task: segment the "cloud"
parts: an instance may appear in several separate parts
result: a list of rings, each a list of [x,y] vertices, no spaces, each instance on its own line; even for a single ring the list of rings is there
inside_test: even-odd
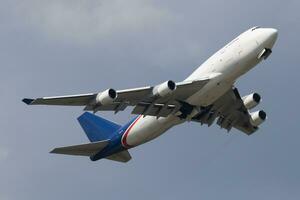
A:
[[[172,16],[170,12],[162,7],[157,5],[149,0],[101,0],[87,1],[75,0],[71,1],[65,0],[53,0],[45,1],[32,0],[23,2],[21,2],[14,8],[15,14],[19,16],[18,20],[24,20],[26,25],[38,30],[47,36],[55,39],[80,43],[88,43],[103,39],[117,35],[134,33],[143,30],[149,30],[157,28],[172,20]]]

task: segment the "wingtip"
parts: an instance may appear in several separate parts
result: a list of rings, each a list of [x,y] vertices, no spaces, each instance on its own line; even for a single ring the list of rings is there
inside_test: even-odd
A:
[[[56,154],[56,150],[58,149],[55,148],[53,149],[48,153],[55,154]]]
[[[35,100],[33,99],[25,98],[21,100],[26,104],[29,105]]]

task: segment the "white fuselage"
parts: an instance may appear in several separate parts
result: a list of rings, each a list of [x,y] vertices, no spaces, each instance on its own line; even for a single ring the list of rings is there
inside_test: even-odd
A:
[[[212,104],[220,97],[231,88],[237,79],[259,63],[264,58],[259,58],[259,54],[266,48],[271,50],[277,38],[277,30],[269,28],[253,28],[243,33],[229,43],[213,55],[192,73],[186,80],[195,80],[203,78],[209,78],[210,80],[203,88],[185,100],[190,104],[196,106],[207,106]],[[181,119],[175,115],[170,115],[166,118],[162,117],[157,119],[155,116],[145,116],[138,117],[134,124],[124,138],[128,148],[128,144],[131,147],[139,145],[149,141],[159,136],[175,125],[182,123],[186,121]]]

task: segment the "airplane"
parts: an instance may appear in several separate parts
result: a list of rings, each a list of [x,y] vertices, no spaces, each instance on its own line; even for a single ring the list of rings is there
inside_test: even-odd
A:
[[[234,85],[238,78],[243,75],[259,63],[269,57],[278,36],[278,31],[273,28],[265,28],[256,26],[244,32],[218,51],[207,60],[189,76],[181,82],[176,82],[169,80],[157,85],[123,90],[108,89],[102,92],[63,96],[45,97],[33,99],[26,98],[22,100],[25,104],[32,105],[84,106],[85,113],[80,116],[78,120],[91,143],[55,148],[49,153],[83,156],[88,156],[92,162],[102,159],[107,159],[122,162],[127,162],[132,158],[127,150],[150,141],[158,137],[174,126],[186,122],[194,122],[211,126],[214,122],[222,128],[228,131],[235,128],[249,135],[253,134],[266,119],[268,115],[262,110],[249,112],[260,103],[261,97],[257,92],[241,97],[239,91]],[[94,114],[99,111],[113,111],[117,113],[129,107],[134,107],[131,113],[137,115],[124,126],[114,123]]]

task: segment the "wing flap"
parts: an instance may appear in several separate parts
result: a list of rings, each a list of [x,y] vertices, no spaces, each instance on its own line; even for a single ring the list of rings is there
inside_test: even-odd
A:
[[[155,104],[143,102],[141,102],[133,109],[132,114],[139,114],[153,116],[167,117],[168,115],[172,113],[172,112],[176,107],[175,105],[171,104]]]
[[[103,140],[105,141],[101,141],[92,143],[77,145],[62,147],[57,148],[53,149],[50,153],[61,154],[69,155],[82,156],[90,156],[94,155],[100,151],[108,145],[109,141],[110,140]]]

